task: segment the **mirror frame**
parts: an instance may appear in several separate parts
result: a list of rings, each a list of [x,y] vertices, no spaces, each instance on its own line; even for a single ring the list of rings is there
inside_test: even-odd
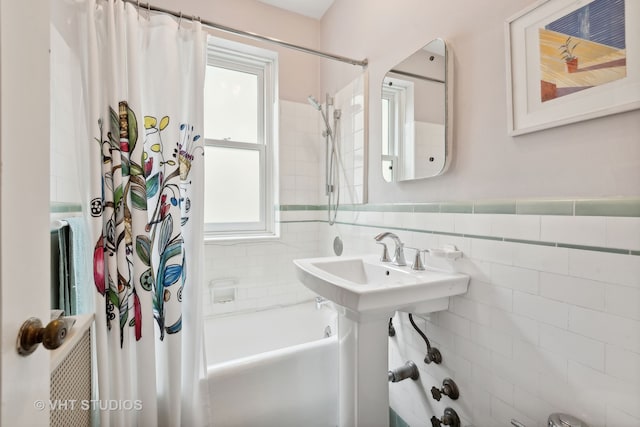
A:
[[[395,67],[422,50],[431,43],[435,41],[441,41],[444,48],[444,142],[444,161],[441,168],[435,174],[409,178],[399,179],[395,174],[391,181],[387,181],[383,176],[383,180],[387,183],[396,183],[436,177],[445,173],[449,168],[451,164],[453,149],[453,134],[452,130],[453,119],[452,108],[453,104],[452,100],[453,92],[453,56],[451,50],[451,46],[442,38],[434,38],[419,49],[409,55],[385,72],[380,85],[381,91],[381,102],[384,98],[382,91],[385,86],[384,81]],[[431,80],[435,80],[426,76],[411,75],[411,73],[398,73],[394,72],[394,74],[404,74],[410,77]],[[383,167],[385,159],[381,153],[381,167]],[[382,154],[382,145],[383,141],[381,133],[380,144]],[[382,109],[379,117],[382,117]],[[382,120],[380,126],[382,129]]]

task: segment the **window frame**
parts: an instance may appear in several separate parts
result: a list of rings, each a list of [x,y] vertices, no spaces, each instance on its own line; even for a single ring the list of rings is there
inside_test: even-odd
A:
[[[278,199],[277,184],[277,165],[275,157],[277,152],[277,128],[276,124],[278,103],[277,89],[277,53],[272,51],[209,36],[207,42],[207,67],[212,66],[256,75],[258,79],[258,101],[257,142],[250,142],[204,138],[204,147],[215,147],[257,151],[259,155],[259,168],[260,186],[259,193],[260,219],[256,222],[204,223],[205,241],[259,238],[279,238],[279,228],[276,221],[275,208]]]
[[[392,182],[400,181],[406,175],[407,171],[412,169],[413,165],[404,163],[401,159],[412,158],[414,125],[414,115],[413,106],[414,86],[413,82],[407,80],[386,76],[383,85],[381,99],[389,102],[389,121],[388,125],[389,133],[388,149],[389,155],[382,155],[382,161],[391,161],[392,169]]]

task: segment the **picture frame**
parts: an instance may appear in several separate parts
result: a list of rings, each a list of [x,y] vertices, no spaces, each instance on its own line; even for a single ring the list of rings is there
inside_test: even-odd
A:
[[[640,21],[640,0],[541,0],[506,20],[505,24],[508,127],[509,134],[515,136],[640,108]]]

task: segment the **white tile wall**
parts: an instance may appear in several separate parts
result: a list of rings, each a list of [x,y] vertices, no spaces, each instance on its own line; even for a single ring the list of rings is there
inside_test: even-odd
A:
[[[593,251],[573,250],[569,250],[569,271],[571,276],[595,280],[613,284],[617,284],[634,287],[640,289],[640,257],[636,256],[620,255]]]
[[[573,277],[543,272],[540,275],[540,294],[542,297],[596,310],[604,311],[606,304],[605,296],[606,290],[606,283]]]
[[[606,229],[605,240],[605,247],[626,248],[634,250],[640,250],[640,218],[605,218],[605,225]]]
[[[584,217],[562,216],[550,216],[543,216],[541,222],[541,237],[542,241],[561,242],[571,244],[599,246],[605,246],[606,242],[605,235],[605,217]]]
[[[454,263],[455,268],[472,276],[467,295],[452,298],[448,312],[431,313],[424,326],[432,344],[440,348],[445,362],[439,366],[423,364],[425,345],[404,317],[396,315],[394,322],[398,335],[390,340],[390,365],[395,366],[412,359],[420,366],[423,390],[411,385],[402,388],[390,386],[392,408],[412,426],[428,426],[431,415],[441,415],[445,405],[461,410],[463,424],[481,427],[509,426],[512,418],[528,426],[544,427],[551,412],[569,412],[585,420],[592,426],[623,427],[640,426],[640,256],[540,245],[398,230],[397,234],[409,244],[423,248],[453,242],[464,251],[464,258]],[[636,248],[637,222],[636,218],[598,218],[507,215],[363,212],[352,214],[357,224],[374,225],[379,228],[342,225],[333,229],[342,235],[346,253],[378,253],[372,237],[386,226],[402,227],[561,243]],[[461,397],[456,403],[445,397],[439,404],[432,399],[427,390],[444,376],[452,377],[461,387]],[[329,239],[324,237],[327,229],[323,224],[321,248],[329,248]],[[433,264],[433,259],[427,257],[427,264]]]
[[[71,57],[70,49],[60,34],[52,26],[51,37],[51,82],[55,82],[51,86],[51,140],[50,173],[50,202],[80,203],[81,199],[80,195],[78,166],[76,156],[79,142],[84,140],[77,137],[76,123],[80,114],[76,107],[81,104],[78,99],[73,99],[79,95],[77,88],[72,82],[80,81],[79,69],[72,66],[77,62]]]
[[[353,204],[363,203],[364,199],[365,143],[365,104],[366,100],[365,93],[366,84],[365,75],[361,75],[334,95],[334,104],[336,109],[340,109],[341,113],[338,129],[338,137],[337,141],[340,147],[340,154],[343,167],[340,177],[340,203]]]
[[[281,100],[280,105],[279,175],[280,179],[280,204],[320,204],[320,180],[322,168],[318,161],[324,157],[324,148],[319,121],[320,117],[318,112],[308,104]]]
[[[512,239],[531,240],[540,240],[540,216],[534,215],[485,215],[491,217],[491,235]]]
[[[279,305],[288,305],[313,299],[314,295],[297,281],[292,259],[317,256],[320,237],[320,223],[316,222],[281,223],[281,240],[275,241],[240,243],[209,243],[205,245],[205,285],[203,290],[204,312],[205,316]],[[213,304],[214,288],[221,286],[235,288],[235,301]],[[283,216],[286,219],[286,211]]]

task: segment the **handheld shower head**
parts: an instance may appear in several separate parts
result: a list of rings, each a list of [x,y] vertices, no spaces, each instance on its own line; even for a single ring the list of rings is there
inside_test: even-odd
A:
[[[310,95],[308,98],[308,102],[316,109],[319,111],[321,111],[321,106],[320,104],[315,97],[312,96],[314,95]]]

